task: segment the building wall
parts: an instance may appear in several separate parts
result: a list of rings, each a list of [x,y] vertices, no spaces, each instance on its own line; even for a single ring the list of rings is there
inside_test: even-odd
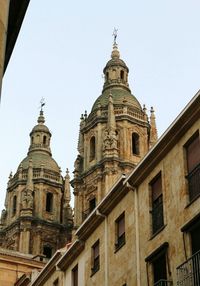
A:
[[[146,273],[146,267],[145,258],[149,256],[156,249],[165,242],[169,242],[168,255],[169,262],[168,269],[168,279],[173,280],[174,284],[176,280],[176,268],[188,258],[191,254],[191,246],[189,242],[189,234],[186,234],[186,250],[187,256],[186,258],[184,247],[183,234],[180,229],[197,214],[199,213],[199,207],[200,199],[196,199],[193,203],[189,205],[187,181],[185,177],[187,173],[184,145],[194,133],[198,130],[200,131],[200,119],[184,135],[180,140],[166,156],[147,177],[138,188],[139,216],[140,257],[141,265],[141,273]],[[161,171],[162,181],[164,216],[164,228],[157,235],[153,236],[152,231],[151,200],[151,189],[149,184],[152,180]],[[151,262],[148,267],[149,269],[149,277],[150,285],[152,285],[153,277]],[[141,285],[147,285],[147,275],[141,275]]]
[[[2,81],[4,66],[5,51],[6,45],[7,26],[8,20],[9,5],[10,1],[8,0],[1,0],[0,3],[0,96],[1,94],[1,89]]]

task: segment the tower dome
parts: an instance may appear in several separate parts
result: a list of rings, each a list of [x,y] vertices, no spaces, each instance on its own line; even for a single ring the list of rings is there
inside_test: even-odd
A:
[[[126,104],[137,111],[141,112],[142,108],[139,102],[135,96],[131,94],[131,89],[130,91],[128,80],[128,76],[129,70],[126,64],[120,57],[120,53],[118,47],[116,43],[113,43],[113,49],[111,55],[111,59],[107,63],[103,70],[105,82],[104,83],[102,93],[96,100],[92,108],[91,113],[97,110],[100,104],[102,109],[108,106],[110,90],[112,92],[113,100],[113,104],[117,106]]]
[[[30,159],[32,160],[33,168],[41,168],[41,165],[42,166],[47,169],[55,172],[59,174],[60,170],[59,166],[56,162],[52,157],[50,146],[51,132],[50,132],[48,127],[44,124],[45,122],[43,111],[41,109],[37,122],[38,124],[34,126],[30,134],[30,144],[28,152],[27,157],[23,159],[21,163],[19,165],[18,170],[22,168],[23,169],[28,169]]]

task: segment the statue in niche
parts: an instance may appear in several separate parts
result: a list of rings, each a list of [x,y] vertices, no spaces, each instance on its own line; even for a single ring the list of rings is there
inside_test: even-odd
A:
[[[103,149],[104,150],[113,149],[117,149],[117,140],[116,131],[111,129],[112,130],[105,130],[104,136]]]
[[[33,198],[32,191],[30,190],[25,190],[24,192],[23,190],[22,201],[22,208],[25,209],[27,208],[32,209],[33,207]]]
[[[82,168],[82,160],[83,162],[81,155],[78,155],[75,161],[74,166],[74,171],[80,172]]]

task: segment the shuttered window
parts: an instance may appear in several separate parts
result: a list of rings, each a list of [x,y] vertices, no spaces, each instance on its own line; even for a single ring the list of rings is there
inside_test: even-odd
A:
[[[200,162],[200,143],[199,134],[197,133],[193,140],[192,140],[186,148],[187,152],[187,161],[188,173],[190,173]]]
[[[152,218],[152,233],[154,234],[162,228],[164,224],[163,211],[163,201],[162,188],[162,184],[161,173],[154,178],[150,184],[151,188],[152,196],[152,212],[151,210]]]
[[[189,197],[190,201],[192,201],[199,197],[200,193],[200,186],[199,188],[200,182],[200,143],[199,132],[196,132],[186,144],[185,146],[186,150],[187,162],[187,168],[188,176],[187,174],[188,183]]]

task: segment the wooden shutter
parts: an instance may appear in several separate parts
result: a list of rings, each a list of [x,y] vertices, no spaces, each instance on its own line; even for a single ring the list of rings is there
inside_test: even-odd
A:
[[[155,202],[158,198],[159,197],[162,195],[162,186],[161,175],[153,181],[151,185],[152,191],[152,201]]]
[[[186,148],[187,152],[187,161],[188,173],[190,173],[200,162],[200,143],[199,134],[197,134],[197,136],[190,142]]]

